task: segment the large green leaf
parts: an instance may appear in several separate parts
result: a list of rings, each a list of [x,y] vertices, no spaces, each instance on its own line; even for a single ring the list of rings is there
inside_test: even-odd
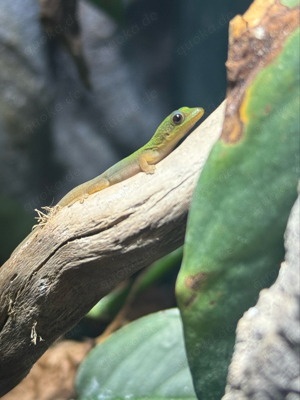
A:
[[[160,399],[189,400],[196,400],[189,368],[187,362],[183,339],[182,325],[178,310],[173,309],[149,315],[129,324],[112,335],[102,344],[97,346],[89,355],[81,365],[77,374],[76,385],[79,400],[113,399],[124,400]]]
[[[299,28],[284,43],[281,53],[265,68],[258,73],[246,91],[240,112],[243,123],[243,135],[234,143],[228,143],[222,138],[216,143],[204,168],[194,195],[189,217],[183,261],[176,288],[178,301],[182,316],[188,357],[198,398],[208,400],[219,400],[224,392],[227,370],[233,350],[235,329],[237,322],[245,310],[255,303],[260,290],[271,283],[283,258],[283,236],[290,210],[297,196],[296,190],[299,173]]]

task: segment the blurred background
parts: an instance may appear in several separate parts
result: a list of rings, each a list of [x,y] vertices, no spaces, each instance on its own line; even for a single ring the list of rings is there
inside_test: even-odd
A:
[[[110,166],[145,144],[152,136],[158,125],[171,111],[183,106],[205,108],[205,118],[224,100],[226,92],[226,77],[225,62],[227,57],[229,21],[236,15],[244,13],[250,4],[250,0],[112,0],[75,1],[43,0],[1,0],[0,6],[0,265],[8,259],[12,251],[29,232],[34,223],[35,209],[53,205],[75,186],[98,175]]]

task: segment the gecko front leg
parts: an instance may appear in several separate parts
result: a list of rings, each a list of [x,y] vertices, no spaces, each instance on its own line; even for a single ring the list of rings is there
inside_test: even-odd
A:
[[[156,167],[157,166],[153,164],[149,164],[149,161],[152,161],[151,156],[150,154],[146,153],[139,155],[139,160],[138,160],[141,170],[147,174],[154,174]]]

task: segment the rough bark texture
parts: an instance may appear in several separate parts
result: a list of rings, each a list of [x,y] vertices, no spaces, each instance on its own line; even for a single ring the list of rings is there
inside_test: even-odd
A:
[[[120,282],[141,268],[155,261],[183,243],[187,213],[195,185],[212,146],[220,135],[224,112],[224,103],[170,155],[158,165],[155,174],[151,176],[141,173],[121,183],[90,196],[83,204],[76,203],[59,211],[43,226],[35,230],[32,234],[0,269],[0,395],[4,394],[15,386],[27,374],[34,363],[47,349],[56,338],[74,326],[96,302]]]
[[[300,240],[299,226],[300,222],[300,198],[298,197],[290,216],[285,236],[286,256],[277,279],[271,288],[262,290],[256,306],[248,310],[238,324],[235,349],[227,380],[226,395],[221,399],[226,400],[274,399],[300,400],[300,289],[299,272],[300,258],[299,254]]]

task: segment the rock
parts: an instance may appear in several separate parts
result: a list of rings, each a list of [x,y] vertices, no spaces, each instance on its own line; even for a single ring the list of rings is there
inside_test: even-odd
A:
[[[290,214],[285,236],[286,257],[281,266],[277,280],[270,288],[261,291],[256,306],[248,310],[238,323],[235,348],[227,379],[226,395],[221,400],[247,400],[270,399],[279,400],[284,399],[295,400],[300,398],[300,286],[299,273],[300,257],[299,253],[300,239],[299,225],[300,217],[300,199],[299,196]]]

